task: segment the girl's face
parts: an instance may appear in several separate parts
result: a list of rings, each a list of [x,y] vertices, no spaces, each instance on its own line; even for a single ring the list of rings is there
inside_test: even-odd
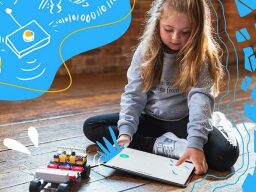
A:
[[[178,51],[184,46],[188,39],[190,35],[191,31],[191,26],[187,17],[187,15],[173,10],[173,9],[167,11],[171,12],[166,16],[161,18],[160,21],[159,28],[160,26],[160,37],[165,46],[169,48],[174,51]]]

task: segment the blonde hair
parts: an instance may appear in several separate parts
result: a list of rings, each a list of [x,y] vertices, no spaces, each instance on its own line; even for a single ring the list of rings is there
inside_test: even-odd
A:
[[[166,15],[168,9],[173,9],[178,12],[186,14],[192,27],[192,31],[188,40],[182,49],[178,52],[176,60],[178,69],[178,73],[175,79],[172,83],[173,86],[180,89],[182,93],[187,93],[191,88],[197,84],[200,71],[203,65],[208,64],[209,68],[209,72],[214,83],[214,93],[216,97],[219,92],[220,81],[223,75],[223,71],[220,59],[220,48],[218,44],[215,40],[212,35],[210,12],[209,8],[205,0],[154,0],[150,10],[148,11],[146,24],[144,32],[140,38],[140,42],[143,46],[142,55],[142,62],[141,69],[143,81],[143,91],[147,92],[151,88],[159,83],[160,81],[163,65],[163,45],[160,37],[159,24],[160,19]]]

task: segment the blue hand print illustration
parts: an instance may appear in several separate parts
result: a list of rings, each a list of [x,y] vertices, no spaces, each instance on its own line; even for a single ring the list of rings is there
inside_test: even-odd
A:
[[[63,64],[68,71],[65,61],[78,54],[107,44],[121,37],[127,30],[131,22],[131,4],[129,0],[100,0],[96,1],[90,0],[27,0],[29,1],[21,0],[12,1],[6,0],[0,0],[0,15],[1,19],[0,38],[0,100],[23,100],[35,98],[46,92],[51,92],[50,87],[59,68]],[[72,82],[70,72],[70,83]],[[67,90],[67,87],[62,89]]]
[[[124,149],[124,146],[120,147],[119,146],[117,142],[117,140],[114,132],[112,128],[110,127],[109,126],[109,131],[113,142],[113,146],[104,136],[103,139],[106,147],[103,146],[100,142],[96,141],[96,143],[100,148],[102,151],[103,152],[99,151],[98,150],[98,154],[103,158],[101,159],[105,162],[108,162],[110,160],[118,154]]]

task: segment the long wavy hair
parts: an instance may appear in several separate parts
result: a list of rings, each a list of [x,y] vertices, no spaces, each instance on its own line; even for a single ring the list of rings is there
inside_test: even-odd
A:
[[[154,0],[149,11],[148,10],[147,15],[144,32],[140,38],[140,42],[143,46],[141,72],[143,80],[143,91],[147,92],[154,86],[160,82],[163,65],[163,44],[160,37],[159,21],[163,18],[171,14],[168,10],[173,9],[178,12],[186,14],[192,27],[192,30],[188,40],[182,49],[177,54],[176,61],[178,69],[178,73],[174,81],[172,81],[172,86],[180,89],[183,94],[187,93],[191,88],[197,84],[200,71],[203,65],[208,64],[209,72],[214,83],[214,93],[216,97],[219,92],[220,81],[223,76],[223,72],[222,65],[220,61],[220,57],[221,50],[213,35],[211,24],[210,10],[208,4],[203,0]]]

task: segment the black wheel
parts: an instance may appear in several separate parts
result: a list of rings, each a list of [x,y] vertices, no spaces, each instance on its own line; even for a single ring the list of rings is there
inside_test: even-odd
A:
[[[29,188],[29,192],[40,192],[41,190],[41,182],[40,181],[35,179],[36,180],[32,180],[30,183]]]
[[[91,169],[90,165],[87,166],[86,164],[84,167],[84,170],[81,174],[82,179],[84,179],[89,178]]]
[[[57,192],[68,192],[69,190],[69,185],[66,183],[60,183],[57,189]]]
[[[51,183],[51,188],[57,188],[59,184],[55,183]]]

